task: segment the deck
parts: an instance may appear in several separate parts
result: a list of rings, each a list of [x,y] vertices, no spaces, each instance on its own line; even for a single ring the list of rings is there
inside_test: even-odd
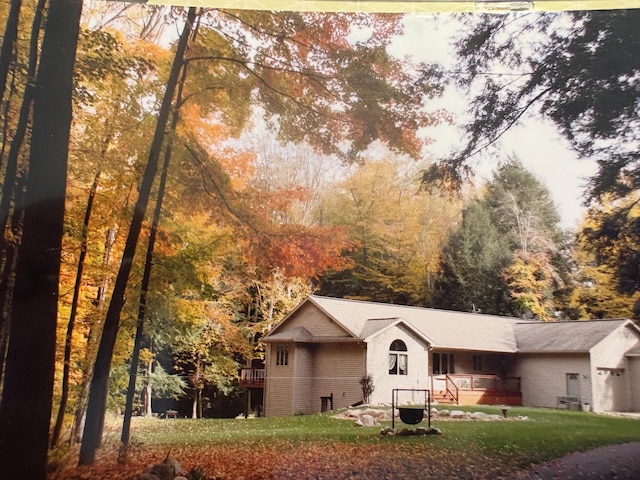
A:
[[[240,377],[239,382],[241,387],[248,388],[264,388],[265,369],[261,368],[242,368],[240,372]]]
[[[434,378],[433,398],[440,403],[446,403],[460,405],[484,404],[489,405],[508,405],[513,406],[522,405],[522,397],[520,385],[520,377],[499,377],[495,375],[482,375],[448,374],[443,378]]]

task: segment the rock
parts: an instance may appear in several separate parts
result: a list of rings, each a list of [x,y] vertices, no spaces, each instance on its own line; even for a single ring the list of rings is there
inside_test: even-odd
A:
[[[151,466],[144,472],[150,474],[156,477],[160,480],[173,480],[175,476],[175,466],[164,463]],[[153,480],[152,478],[143,480]]]
[[[434,407],[432,407],[430,411],[432,415],[439,415],[439,411]]]
[[[386,427],[382,429],[381,428],[380,435],[385,436],[390,436],[395,435],[395,431],[390,427]]]
[[[360,416],[360,411],[355,409],[348,409],[350,410],[346,410],[343,415],[346,417],[353,418],[359,418]]]
[[[168,456],[167,457],[164,461],[163,464],[173,467],[174,472],[174,476],[180,475],[184,473],[180,464],[175,458]]]
[[[374,418],[374,417],[368,414],[364,414],[360,416],[360,421],[362,422],[363,426],[374,426],[378,425],[378,423]]]
[[[479,420],[487,420],[489,417],[489,415],[483,412],[475,412],[470,415],[470,416],[472,419]]]
[[[381,419],[383,420],[388,418],[389,416],[389,412],[384,410],[379,409],[367,408],[361,412],[361,415],[369,415],[376,419]]]
[[[450,416],[450,411],[446,409],[445,409],[438,411],[438,416],[443,416],[441,417]]]
[[[407,429],[408,428],[404,428],[400,430],[397,433],[398,436],[409,436],[412,434],[411,430]]]
[[[517,419],[520,420],[526,421],[529,420],[528,416],[518,416]]]
[[[456,419],[458,419],[467,418],[468,416],[467,412],[462,411],[458,410],[454,410],[450,412],[450,417]]]
[[[497,421],[501,421],[505,419],[504,418],[502,415],[496,414],[491,414],[493,415],[489,415],[489,420]]]
[[[160,480],[159,477],[153,474],[144,472],[146,473],[144,473],[140,474],[136,479],[137,480]]]
[[[354,425],[357,427],[363,427],[364,425],[361,419],[357,418],[359,419],[355,420]]]

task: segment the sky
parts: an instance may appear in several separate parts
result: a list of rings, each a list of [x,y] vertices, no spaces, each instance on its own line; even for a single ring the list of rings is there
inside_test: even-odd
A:
[[[594,161],[579,159],[551,123],[540,120],[531,119],[516,127],[504,137],[502,150],[505,156],[509,155],[520,159],[524,166],[541,180],[550,190],[562,219],[562,228],[576,228],[584,215],[583,193],[587,178],[595,173],[596,165]],[[456,25],[451,14],[408,14],[405,18],[405,33],[403,37],[396,40],[392,46],[392,54],[399,56],[409,55],[416,61],[441,63],[445,69],[453,67],[453,50],[450,44],[452,33],[456,31]],[[460,143],[459,133],[454,127],[441,125],[427,130],[425,133],[435,141],[427,147],[427,154],[436,158],[444,156]],[[466,105],[463,96],[451,86],[435,106],[447,109],[462,117]],[[486,157],[478,165],[479,179],[489,179],[496,164]]]

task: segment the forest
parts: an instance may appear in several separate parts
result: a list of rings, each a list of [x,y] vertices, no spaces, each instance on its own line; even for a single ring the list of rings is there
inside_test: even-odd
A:
[[[100,445],[105,410],[123,413],[122,443],[126,445],[131,414],[154,415],[171,406],[196,418],[238,415],[242,392],[238,384],[239,368],[262,359],[261,337],[309,294],[557,321],[640,316],[639,110],[640,102],[639,11],[628,10],[453,16],[459,28],[452,37],[455,68],[394,56],[389,45],[404,33],[405,14],[288,12],[152,5],[88,0],[15,0],[0,4],[0,24],[4,26],[0,56],[1,141],[0,334],[0,458],[18,478],[45,478],[48,452],[63,443],[81,442],[80,463],[91,464]],[[578,157],[598,163],[583,195],[584,216],[577,228],[564,228],[550,188],[517,157],[502,149],[502,136],[528,117],[550,121]],[[462,134],[460,143],[441,159],[426,154],[429,126],[455,125]],[[463,91],[468,113],[461,119],[441,102],[447,87]],[[496,162],[490,178],[483,180],[475,173],[486,157]]]

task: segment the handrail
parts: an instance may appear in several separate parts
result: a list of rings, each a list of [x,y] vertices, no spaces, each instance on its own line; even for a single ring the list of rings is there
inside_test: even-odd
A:
[[[519,392],[521,384],[521,377],[501,377],[494,375],[483,375],[461,374],[447,375],[446,374],[447,388],[450,381],[458,390],[469,391],[475,391],[512,392]]]
[[[263,383],[265,378],[265,369],[253,368],[241,368],[240,377],[240,381],[246,383],[257,383],[255,384]]]
[[[446,394],[451,396],[452,398],[455,402],[457,405],[459,402],[459,389],[458,387],[453,380],[449,375],[450,374],[446,374],[445,380],[445,384]],[[451,391],[450,386],[453,386],[454,392]]]

